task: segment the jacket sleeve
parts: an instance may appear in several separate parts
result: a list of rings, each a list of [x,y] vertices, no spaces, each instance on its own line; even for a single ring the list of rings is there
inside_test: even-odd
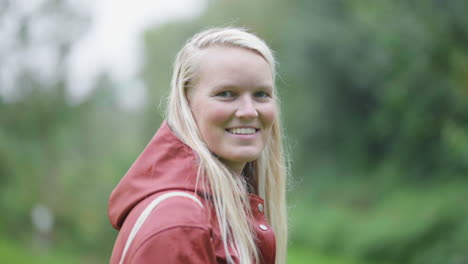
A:
[[[210,231],[202,227],[190,226],[181,226],[168,228],[149,237],[138,246],[127,263],[138,264],[152,264],[156,263],[179,264],[202,264],[217,263],[211,239]]]

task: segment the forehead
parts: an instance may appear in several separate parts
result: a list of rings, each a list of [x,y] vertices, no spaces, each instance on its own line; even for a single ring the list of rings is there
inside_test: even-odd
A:
[[[197,76],[198,82],[208,83],[219,82],[232,82],[237,85],[274,86],[273,75],[269,63],[258,53],[252,50],[244,48],[228,46],[212,46],[202,50],[198,57],[199,62],[198,63]]]

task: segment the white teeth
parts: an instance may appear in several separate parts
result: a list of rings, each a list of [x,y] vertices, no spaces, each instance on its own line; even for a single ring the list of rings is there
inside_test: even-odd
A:
[[[257,131],[256,130],[255,128],[232,128],[234,129],[229,129],[228,132],[232,134],[253,134]]]

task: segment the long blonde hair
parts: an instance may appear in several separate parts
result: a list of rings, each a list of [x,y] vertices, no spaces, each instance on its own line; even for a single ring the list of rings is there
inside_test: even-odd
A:
[[[228,250],[230,248],[236,252],[241,264],[260,263],[258,250],[255,241],[255,234],[249,223],[250,211],[251,210],[245,181],[242,177],[238,177],[212,154],[203,141],[189,106],[186,96],[187,90],[192,86],[197,74],[198,57],[201,50],[214,45],[220,45],[244,48],[257,52],[269,63],[274,81],[275,77],[275,60],[272,52],[262,39],[240,28],[212,28],[199,33],[189,40],[179,52],[174,63],[171,87],[167,110],[167,120],[173,131],[179,136],[182,141],[194,150],[198,157],[199,161],[198,182],[207,186],[211,189],[213,202],[220,228],[225,251],[229,262],[233,262]],[[256,189],[256,193],[265,200],[265,214],[276,235],[276,263],[286,263],[287,233],[286,184],[287,169],[282,139],[282,130],[280,122],[279,110],[273,125],[271,136],[259,158],[249,163],[250,176]],[[275,90],[274,97],[278,105]]]

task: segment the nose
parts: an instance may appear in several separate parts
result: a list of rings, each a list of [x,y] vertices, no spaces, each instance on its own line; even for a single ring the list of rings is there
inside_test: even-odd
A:
[[[255,102],[253,100],[250,96],[245,96],[239,100],[239,104],[237,108],[236,115],[237,118],[242,119],[253,119],[258,117],[258,112],[255,106]]]

